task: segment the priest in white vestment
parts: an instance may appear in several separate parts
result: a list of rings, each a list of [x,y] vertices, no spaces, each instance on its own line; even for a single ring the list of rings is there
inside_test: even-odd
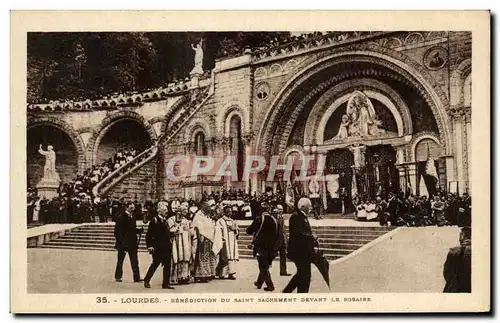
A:
[[[191,277],[191,269],[190,265],[193,260],[192,245],[192,241],[194,234],[194,230],[191,225],[191,221],[187,220],[188,212],[188,203],[182,203],[178,209],[174,216],[170,217],[167,221],[168,226],[170,231],[173,235],[172,240],[172,257],[171,266],[170,283],[188,284]]]
[[[237,241],[239,230],[236,221],[231,218],[231,206],[224,206],[222,216],[216,221],[216,231],[220,231],[222,238],[222,247],[218,258],[219,262],[217,268],[216,275],[220,278],[236,279],[234,275],[236,274],[236,264],[239,260],[238,245]]]

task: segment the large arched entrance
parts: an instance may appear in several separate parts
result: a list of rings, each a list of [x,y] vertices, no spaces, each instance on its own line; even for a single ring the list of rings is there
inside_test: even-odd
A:
[[[113,157],[116,152],[121,149],[134,149],[138,152],[141,152],[151,146],[152,140],[148,132],[142,124],[136,120],[127,118],[122,118],[115,121],[102,130],[101,137],[96,143],[95,164],[100,164],[108,159]]]
[[[285,86],[273,103],[263,123],[257,139],[257,149],[266,156],[281,155],[291,146],[302,146],[307,154],[324,155],[327,160],[325,173],[334,184],[326,182],[322,195],[337,198],[349,198],[356,193],[363,198],[372,198],[378,195],[401,189],[404,181],[410,181],[415,194],[418,180],[425,171],[412,157],[415,153],[415,138],[427,134],[433,138],[440,149],[439,155],[426,153],[425,158],[431,157],[437,159],[437,169],[446,169],[444,156],[449,148],[450,132],[443,103],[434,89],[419,72],[405,63],[379,53],[358,52],[354,53],[340,53],[313,64],[302,71]],[[441,178],[439,182],[447,182]]]
[[[67,183],[74,179],[78,172],[78,151],[71,137],[64,131],[55,125],[40,123],[28,127],[27,132],[27,182],[29,187],[35,187],[43,177],[43,170],[45,162],[45,157],[38,153],[39,145],[42,145],[43,150],[47,150],[47,145],[52,145],[56,153],[56,169],[63,183]]]

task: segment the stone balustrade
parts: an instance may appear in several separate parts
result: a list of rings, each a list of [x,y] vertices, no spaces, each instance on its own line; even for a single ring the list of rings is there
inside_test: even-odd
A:
[[[47,112],[72,111],[112,110],[124,106],[130,106],[141,105],[145,102],[150,102],[162,100],[168,97],[181,95],[199,87],[206,87],[210,82],[210,78],[206,76],[201,80],[197,86],[193,86],[191,79],[187,78],[181,82],[171,83],[163,87],[157,89],[141,92],[125,93],[114,95],[106,96],[100,99],[92,100],[89,99],[77,101],[69,100],[62,101],[54,100],[47,103],[42,103],[28,104],[27,108],[29,112]]]
[[[105,178],[95,185],[92,191],[94,196],[100,196],[104,194],[130,174],[143,166],[155,158],[159,150],[159,143],[166,144],[173,138],[182,127],[196,112],[206,101],[211,96],[209,87],[203,90],[199,90],[194,93],[191,100],[182,108],[179,116],[170,129],[166,129],[164,134],[155,144],[138,155],[133,159],[111,173]]]

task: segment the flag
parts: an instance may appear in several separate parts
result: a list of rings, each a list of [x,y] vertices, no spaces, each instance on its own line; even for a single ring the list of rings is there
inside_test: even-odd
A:
[[[435,165],[434,159],[430,156],[430,152],[429,145],[427,145],[427,159],[426,163],[425,172],[428,175],[432,177],[434,183],[435,180],[435,184],[433,186],[433,190],[432,190],[434,193],[434,188],[438,189],[439,182],[438,173],[437,169]]]
[[[426,184],[422,173],[420,177],[419,188],[419,195],[421,196],[425,196],[429,197],[429,195]]]
[[[425,170],[427,175],[431,176],[437,180],[438,180],[438,173],[435,164],[434,159],[430,157],[428,157],[426,164],[426,168]]]
[[[356,175],[354,171],[353,173],[352,181],[351,194],[352,198],[356,197],[358,194],[358,192],[356,182]]]

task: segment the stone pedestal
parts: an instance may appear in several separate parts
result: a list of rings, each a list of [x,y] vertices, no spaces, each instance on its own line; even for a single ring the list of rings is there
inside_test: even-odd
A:
[[[198,88],[199,86],[199,80],[201,76],[202,75],[196,72],[192,72],[190,73],[191,79],[191,87],[194,88]]]
[[[50,179],[42,178],[42,179],[36,186],[38,194],[39,197],[49,199],[49,200],[57,196],[58,194],[59,182],[61,182],[57,179]]]

